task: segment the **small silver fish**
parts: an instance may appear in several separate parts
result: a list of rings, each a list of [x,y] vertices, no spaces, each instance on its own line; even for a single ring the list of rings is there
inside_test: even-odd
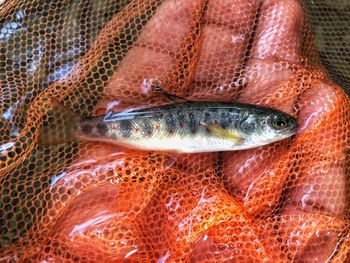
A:
[[[89,141],[102,141],[137,149],[161,151],[171,151],[189,153],[244,150],[261,146],[287,138],[296,133],[297,125],[295,118],[283,112],[270,108],[255,105],[221,102],[183,102],[162,106],[116,112],[111,112],[104,116],[92,117],[74,120],[74,125],[65,128],[66,133],[64,141]],[[39,141],[42,145],[60,142],[59,138],[51,140],[48,132],[42,132]],[[51,138],[57,136],[57,132],[51,133]],[[62,134],[62,128],[58,134]]]

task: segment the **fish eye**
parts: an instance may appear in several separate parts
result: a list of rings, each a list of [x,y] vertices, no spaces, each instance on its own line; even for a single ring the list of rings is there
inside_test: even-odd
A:
[[[280,129],[286,126],[287,125],[287,121],[283,119],[281,119],[274,121],[273,124],[272,124],[275,129]]]

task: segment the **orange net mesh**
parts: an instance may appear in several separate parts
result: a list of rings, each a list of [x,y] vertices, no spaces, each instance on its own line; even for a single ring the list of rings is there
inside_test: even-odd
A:
[[[269,1],[235,0],[70,0],[6,0],[0,8],[0,261],[39,262],[324,262],[346,262],[350,260],[349,202],[350,178],[350,103],[345,93],[350,73],[348,62],[350,55],[348,39],[349,25],[348,4],[337,0],[331,7],[324,1],[273,0]],[[151,83],[157,83],[170,92],[193,99],[241,101],[273,107],[289,113],[298,118],[299,130],[295,137],[256,149],[234,152],[174,155],[166,153],[134,151],[103,143],[67,143],[45,147],[37,145],[39,128],[51,122],[51,97],[61,101],[70,109],[85,117],[104,114],[108,111],[163,103],[166,99],[150,90]]]

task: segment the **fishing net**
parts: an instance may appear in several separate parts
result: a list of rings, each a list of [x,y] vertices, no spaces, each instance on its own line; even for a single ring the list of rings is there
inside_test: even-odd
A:
[[[346,93],[350,82],[350,5],[348,1],[242,0],[5,0],[0,7],[0,261],[9,262],[315,262],[346,262],[350,260],[349,206],[350,172],[349,154],[350,106]],[[106,143],[81,142],[42,146],[37,143],[40,127],[55,123],[59,119],[52,111],[54,99],[82,117],[102,115],[110,111],[170,103],[166,97],[154,93],[150,87],[156,83],[171,93],[194,100],[238,101],[274,107],[298,117],[299,132],[291,138],[255,149],[235,152],[191,154],[179,154],[130,150]]]

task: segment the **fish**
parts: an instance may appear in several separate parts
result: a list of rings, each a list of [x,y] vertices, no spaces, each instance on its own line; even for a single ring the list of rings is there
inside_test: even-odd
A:
[[[107,115],[82,118],[76,114],[61,107],[61,117],[65,115],[64,120],[52,130],[48,124],[39,134],[39,145],[51,145],[56,143],[89,141],[110,143],[133,149],[187,153],[230,151],[242,150],[254,148],[269,144],[289,137],[297,132],[297,122],[295,118],[284,112],[271,108],[250,104],[227,102],[197,101],[185,101],[178,103],[171,103],[166,105],[127,110],[116,112],[108,112]]]

